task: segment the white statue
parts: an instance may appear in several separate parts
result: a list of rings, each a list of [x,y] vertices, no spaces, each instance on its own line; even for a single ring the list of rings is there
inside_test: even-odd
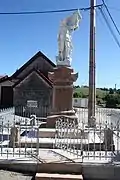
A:
[[[58,36],[58,48],[59,50],[58,55],[56,61],[57,61],[57,65],[61,65],[70,66],[72,58],[72,32],[73,32],[79,27],[80,19],[81,21],[81,16],[79,10],[75,12],[72,15],[61,21],[60,28]]]

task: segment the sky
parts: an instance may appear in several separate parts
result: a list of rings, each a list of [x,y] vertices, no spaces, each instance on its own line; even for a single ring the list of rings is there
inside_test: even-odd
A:
[[[11,75],[26,62],[35,54],[39,51],[41,51],[49,58],[55,63],[55,58],[58,52],[57,35],[58,34],[60,21],[67,16],[71,14],[71,12],[66,12],[64,13],[38,14],[30,15],[0,15],[0,74],[4,74]],[[99,11],[97,9],[96,20],[96,87],[113,87],[117,84],[117,88],[120,88],[120,49],[113,38],[102,17]],[[74,32],[73,37],[73,43],[72,66],[75,71],[79,73],[79,77],[76,84],[81,85],[88,85],[89,59],[89,11],[81,11],[82,19],[79,29]],[[0,12],[40,11],[76,8],[89,7],[90,0],[30,0],[0,0]],[[105,0],[114,19],[119,29],[120,29],[120,0]],[[120,42],[120,37],[115,30],[118,39]],[[97,0],[97,4],[101,4],[101,0]]]

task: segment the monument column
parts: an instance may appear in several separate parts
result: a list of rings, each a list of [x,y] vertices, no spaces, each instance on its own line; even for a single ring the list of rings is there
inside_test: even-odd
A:
[[[73,69],[69,67],[65,66],[56,66],[58,67],[54,68],[54,71],[49,73],[49,79],[52,81],[53,85],[52,105],[51,113],[50,114],[47,118],[47,127],[51,127],[51,128],[55,127],[55,123],[58,118],[62,116],[67,116],[72,119],[77,119],[76,115],[75,117],[75,112],[73,109],[72,103],[73,99],[73,82],[77,81],[78,73],[74,73]]]
[[[54,72],[50,73],[49,74],[49,79],[52,81],[53,85],[53,93],[52,106],[52,110],[51,114],[71,114],[69,115],[73,114],[72,100],[73,94],[73,82],[77,81],[78,73],[74,73],[73,69],[69,67],[63,66],[57,66],[54,70]]]
[[[60,30],[58,36],[58,55],[56,59],[56,68],[54,68],[53,72],[49,72],[48,76],[51,81],[52,81],[53,85],[53,90],[52,109],[50,114],[51,115],[47,117],[47,127],[55,127],[55,123],[58,118],[62,116],[67,116],[72,119],[72,118],[77,120],[77,118],[75,115],[75,113],[72,106],[73,96],[73,82],[75,82],[76,81],[78,77],[78,73],[75,73],[73,69],[72,67],[71,69],[71,63],[72,41],[71,43],[72,37],[72,32],[73,32],[79,27],[79,23],[81,19],[80,13],[81,12],[77,11],[70,16],[61,21]]]

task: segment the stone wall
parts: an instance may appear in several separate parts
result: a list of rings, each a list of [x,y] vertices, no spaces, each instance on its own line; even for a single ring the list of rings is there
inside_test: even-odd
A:
[[[20,112],[21,111],[22,111],[21,105],[22,106],[26,108],[26,113],[33,113],[34,110],[36,115],[37,113],[37,116],[45,116],[46,112],[46,108],[49,108],[51,104],[52,98],[52,87],[51,87],[43,81],[39,75],[34,71],[32,73],[14,88],[14,106],[18,107]],[[38,108],[27,108],[27,102],[28,100],[32,100],[37,101],[38,105]]]

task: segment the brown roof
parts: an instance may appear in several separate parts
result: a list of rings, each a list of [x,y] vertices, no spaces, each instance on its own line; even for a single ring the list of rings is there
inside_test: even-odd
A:
[[[8,75],[0,75],[0,79],[6,77]]]
[[[22,78],[17,81],[13,86],[13,88],[19,84],[21,82],[30,74],[33,72],[36,72],[46,83],[52,87],[52,82],[46,77],[38,70],[34,69],[33,69],[29,71],[29,73]]]
[[[4,75],[0,75],[0,79],[4,77]]]
[[[0,75],[0,83],[8,79],[10,78],[6,75],[4,76],[3,76]]]
[[[49,59],[40,51],[37,53],[28,61],[20,68],[10,77],[13,78],[17,78],[15,77],[21,73],[21,71],[22,71],[29,65],[37,59],[35,58],[42,57],[47,61],[54,67],[56,67],[56,65]]]
[[[52,81],[50,79],[43,75],[44,74],[39,71],[41,70],[35,70],[38,74],[39,75],[50,85],[52,86]]]

